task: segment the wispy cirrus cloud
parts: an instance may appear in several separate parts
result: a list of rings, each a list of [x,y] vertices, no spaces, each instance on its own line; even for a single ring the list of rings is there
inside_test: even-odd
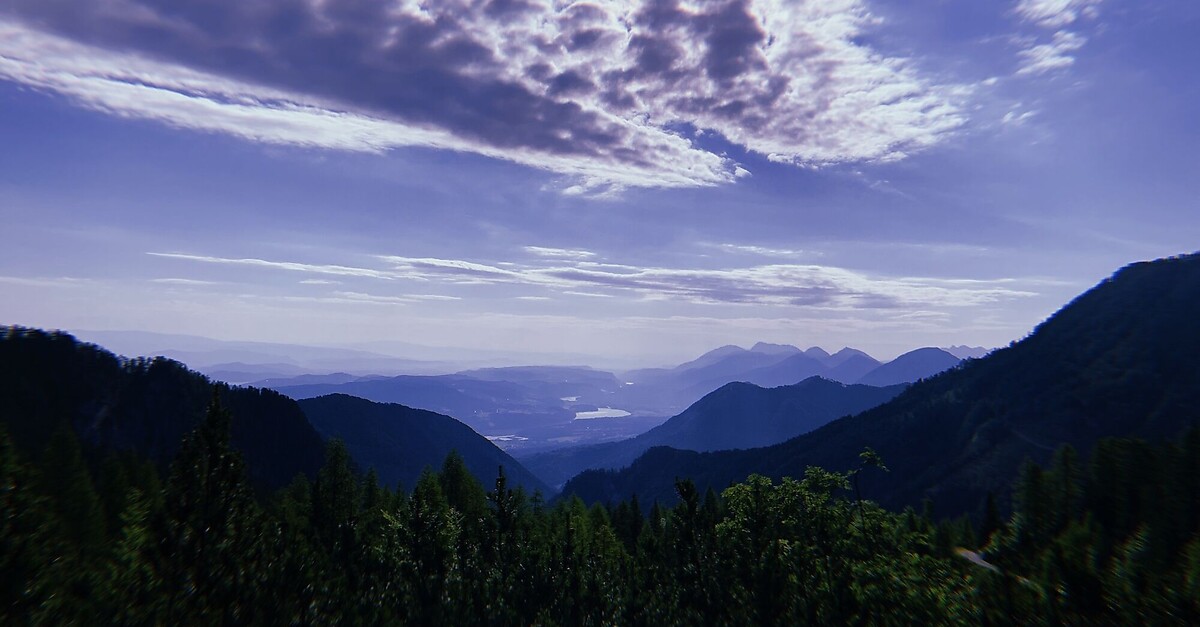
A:
[[[1074,64],[1075,58],[1074,53],[1083,47],[1086,42],[1085,38],[1069,31],[1059,31],[1054,34],[1050,42],[1031,46],[1019,52],[1022,61],[1018,70],[1018,74],[1040,74],[1065,69]]]
[[[174,277],[161,278],[151,279],[151,282],[159,284],[187,286],[197,286],[195,287],[218,285],[219,282],[214,281]]]
[[[75,287],[92,283],[94,282],[90,279],[73,277],[30,277],[8,276],[0,276],[0,284],[6,284],[30,287]]]
[[[216,0],[202,3],[131,0],[120,2],[13,0],[0,9],[0,78],[66,95],[81,104],[117,115],[152,119],[183,128],[228,133],[251,141],[370,152],[415,146],[479,153],[572,177],[568,190],[703,186],[730,183],[746,172],[729,158],[700,147],[685,129],[716,133],[753,153],[804,166],[898,159],[938,143],[966,122],[957,88],[925,77],[910,60],[882,55],[864,43],[863,35],[878,24],[863,0],[606,0],[566,3],[545,0],[476,2],[465,0],[333,3],[290,0],[268,3]]]
[[[1079,21],[1095,19],[1099,14],[1099,6],[1103,0],[1020,0],[1014,11],[1019,18],[1042,29],[1053,31],[1048,42],[1043,36],[1033,37],[1018,54],[1021,60],[1017,74],[1032,75],[1049,73],[1067,69],[1075,63],[1077,54],[1087,42],[1087,38],[1066,28],[1076,26]]]
[[[334,268],[338,274],[375,279],[402,280],[437,286],[441,292],[478,286],[493,286],[513,290],[514,296],[528,300],[550,298],[554,295],[627,298],[638,300],[670,300],[706,304],[740,304],[843,309],[890,309],[904,307],[954,307],[973,306],[1036,295],[1025,282],[1014,279],[986,280],[879,276],[831,266],[791,264],[773,264],[715,269],[644,267],[586,261],[557,260],[552,263],[522,264],[509,262],[504,268],[497,264],[452,259],[376,256],[377,267],[352,267],[343,265],[298,263],[171,253],[157,256],[214,264],[258,267],[323,274]],[[425,297],[431,299],[454,299],[455,295]],[[399,295],[409,299],[422,297]]]
[[[147,252],[148,255],[157,257],[214,263],[226,265],[238,265],[326,275],[379,278],[377,279],[389,279],[394,277],[387,272],[365,268],[335,265],[272,261],[255,258],[227,258],[170,252]]]
[[[724,252],[736,254],[745,254],[768,257],[789,258],[794,258],[802,256],[821,256],[820,252],[791,249],[776,248],[745,244],[721,243],[704,243],[703,246],[719,249]]]
[[[1098,8],[1103,0],[1019,0],[1015,12],[1024,20],[1049,28],[1060,28],[1072,24],[1080,19],[1095,17],[1098,13]]]
[[[588,259],[596,257],[596,253],[590,251],[579,249],[568,249],[534,246],[524,246],[524,251],[538,257],[564,259]]]

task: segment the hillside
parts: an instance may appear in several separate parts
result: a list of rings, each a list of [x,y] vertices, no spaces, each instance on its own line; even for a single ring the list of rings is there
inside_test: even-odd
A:
[[[125,360],[98,346],[79,342],[69,334],[14,327],[0,327],[0,418],[19,447],[36,456],[45,446],[54,430],[62,423],[70,424],[83,440],[103,449],[131,450],[163,467],[175,456],[183,436],[200,422],[212,397],[212,383],[204,376],[166,358]],[[223,403],[232,413],[232,445],[244,455],[252,482],[269,490],[286,484],[299,472],[313,477],[323,462],[323,442],[294,401],[270,390],[233,388],[218,383]]]
[[[903,390],[903,385],[880,388],[862,385],[846,385],[818,377],[812,377],[796,384],[766,389],[749,383],[730,383],[709,394],[675,417],[639,436],[623,441],[549,452],[523,459],[529,469],[552,485],[560,484],[575,474],[587,468],[617,468],[626,465],[651,447],[664,445],[682,449],[705,451],[749,448],[777,443],[812,430],[840,417],[856,413],[890,400]]]
[[[1019,342],[914,385],[889,403],[772,447],[742,451],[703,453],[654,448],[623,471],[588,471],[569,481],[564,490],[590,501],[609,501],[636,493],[644,500],[673,500],[673,477],[691,477],[701,487],[721,488],[754,472],[774,476],[801,476],[808,465],[844,470],[857,466],[864,446],[877,450],[891,470],[863,479],[864,496],[891,507],[915,505],[931,497],[940,514],[978,513],[989,490],[1002,498],[1024,458],[1045,463],[1056,446],[1066,442],[1085,452],[1100,438],[1114,436],[1160,439],[1175,437],[1200,417],[1200,370],[1194,366],[1200,343],[1200,253],[1130,265],[1071,302]]]
[[[20,449],[36,458],[60,423],[69,423],[84,441],[101,450],[131,451],[164,469],[177,452],[184,436],[199,424],[212,397],[213,381],[179,363],[168,359],[123,359],[95,345],[78,342],[69,334],[8,327],[0,329],[0,419]],[[495,445],[453,418],[397,405],[382,405],[344,395],[298,402],[271,390],[232,387],[217,382],[222,404],[232,413],[232,445],[244,455],[252,483],[269,491],[288,484],[298,473],[313,477],[324,462],[324,439],[342,437],[360,470],[375,466],[381,480],[391,485],[401,482],[410,489],[424,466],[440,467],[448,452],[457,449],[471,472],[486,485],[495,479],[498,467],[503,464],[512,484],[545,491],[545,486]]]
[[[459,452],[468,469],[485,486],[495,480],[499,467],[503,466],[510,485],[523,487],[530,493],[535,491],[550,492],[546,486],[506,453],[462,423],[448,416],[395,404],[377,403],[346,395],[336,394],[298,401],[299,405],[316,429],[325,437],[341,439],[356,462],[364,469],[374,467],[383,485],[394,486],[398,484],[410,491],[426,466],[437,470],[451,450]]]

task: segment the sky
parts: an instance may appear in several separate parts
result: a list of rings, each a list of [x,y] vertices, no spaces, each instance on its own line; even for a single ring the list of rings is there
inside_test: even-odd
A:
[[[186,333],[221,339],[381,347],[390,342],[554,355],[593,355],[597,363],[650,364],[677,362],[719,345],[762,341],[863,349],[882,359],[925,345],[1004,346],[1124,264],[1200,249],[1200,3],[1192,1],[1046,0],[731,0],[727,1],[367,0],[0,0],[0,323],[52,328]]]

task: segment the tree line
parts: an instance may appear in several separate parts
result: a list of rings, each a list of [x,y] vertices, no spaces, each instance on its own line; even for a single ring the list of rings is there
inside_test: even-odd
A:
[[[230,414],[214,399],[204,420],[184,441],[163,480],[151,462],[114,452],[96,461],[65,424],[37,456],[19,451],[0,428],[0,624],[592,625],[795,624],[1200,624],[1200,429],[1194,428],[1175,444],[1152,445],[1136,440],[1103,440],[1085,463],[1070,447],[1059,450],[1048,470],[1028,463],[1014,485],[1012,516],[1002,517],[993,504],[982,520],[933,520],[929,509],[891,512],[858,497],[860,483],[888,471],[884,461],[866,449],[859,468],[842,474],[810,467],[803,477],[776,481],[760,476],[702,495],[688,480],[676,480],[679,502],[671,507],[628,501],[590,507],[571,497],[552,503],[508,486],[501,467],[490,490],[478,483],[455,453],[406,491],[380,485],[373,472],[361,474],[338,441],[328,444],[325,463],[313,480],[303,475],[272,496],[254,493],[240,455],[230,446]]]

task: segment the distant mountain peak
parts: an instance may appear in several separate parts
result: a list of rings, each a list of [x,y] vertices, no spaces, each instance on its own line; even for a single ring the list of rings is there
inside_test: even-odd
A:
[[[960,364],[961,359],[946,351],[935,347],[923,347],[903,354],[893,360],[878,367],[864,375],[858,382],[869,385],[883,386],[914,381],[932,376]]]
[[[813,346],[803,351],[804,354],[808,356],[819,360],[823,362],[827,360],[831,357],[830,353],[819,347]]]
[[[860,350],[848,347],[843,348],[832,354],[824,361],[831,367],[835,367],[847,361],[856,357],[879,363],[875,358]]]
[[[988,354],[992,349],[980,346],[953,345],[946,347],[940,347],[945,351],[961,359],[976,358],[980,358]]]
[[[792,354],[802,352],[799,348],[795,346],[787,344],[779,344],[763,342],[757,342],[750,349],[751,352],[767,354]]]

